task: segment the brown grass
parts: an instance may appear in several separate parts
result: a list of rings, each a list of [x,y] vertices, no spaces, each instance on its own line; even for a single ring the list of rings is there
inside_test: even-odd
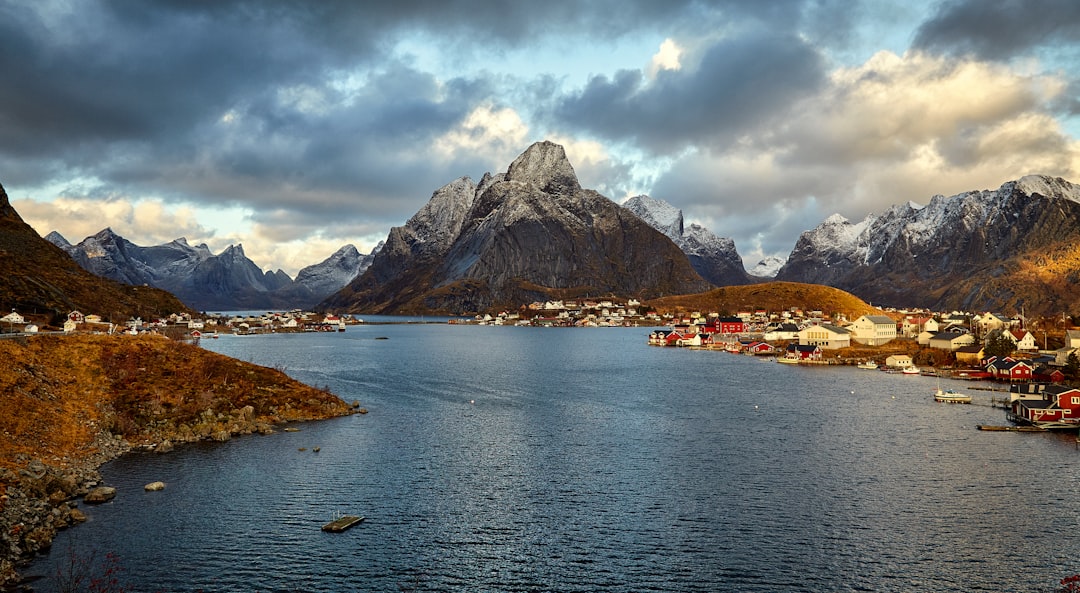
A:
[[[63,466],[90,454],[95,436],[104,428],[135,443],[169,437],[168,431],[183,425],[192,426],[251,405],[254,409],[254,420],[271,424],[285,421],[324,418],[348,413],[350,406],[334,395],[297,382],[280,371],[246,363],[190,345],[155,336],[43,336],[19,340],[0,340],[0,399],[4,413],[0,415],[0,467],[22,468],[28,458],[39,458],[51,465]]]
[[[722,287],[705,293],[667,297],[648,301],[645,306],[660,313],[673,313],[697,311],[731,314],[741,311],[752,311],[760,309],[772,312],[784,311],[794,307],[807,311],[821,311],[828,315],[842,314],[853,320],[864,314],[882,314],[881,310],[844,291],[827,286],[788,282],[768,282],[760,284]]]

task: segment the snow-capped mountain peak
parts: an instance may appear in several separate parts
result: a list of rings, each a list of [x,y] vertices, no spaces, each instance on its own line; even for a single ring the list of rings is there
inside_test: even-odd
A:
[[[650,226],[669,237],[687,256],[697,273],[711,283],[720,286],[750,283],[750,279],[747,275],[741,258],[737,252],[732,239],[719,237],[706,228],[696,223],[684,226],[683,212],[669,203],[644,195],[629,198],[622,206],[631,211]]]

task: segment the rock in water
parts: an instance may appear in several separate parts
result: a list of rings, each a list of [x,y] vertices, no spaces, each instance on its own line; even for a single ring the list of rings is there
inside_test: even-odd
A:
[[[111,500],[116,496],[117,488],[106,486],[99,486],[89,491],[84,498],[84,502],[91,504],[100,504]]]

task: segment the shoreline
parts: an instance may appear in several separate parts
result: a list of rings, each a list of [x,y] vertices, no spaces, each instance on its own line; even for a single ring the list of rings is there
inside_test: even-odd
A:
[[[177,441],[170,439],[157,442],[145,442],[135,445],[122,438],[104,431],[97,436],[92,447],[96,451],[86,456],[69,459],[67,467],[50,465],[38,458],[29,459],[25,469],[16,472],[0,468],[0,482],[4,486],[0,501],[0,540],[7,552],[0,560],[0,591],[26,589],[30,582],[20,572],[41,555],[49,553],[54,539],[60,531],[76,527],[87,520],[95,503],[85,501],[86,496],[98,487],[107,487],[100,473],[102,466],[127,454],[137,452],[170,453],[178,446],[200,442],[217,442],[223,444],[237,437],[272,434],[278,431],[273,428],[297,422],[311,422],[342,417],[367,412],[362,409],[351,408],[344,413],[302,420],[283,420],[270,426],[258,422],[244,425],[226,435],[220,433],[207,437]]]
[[[103,485],[99,469],[106,463],[134,450],[168,453],[181,444],[207,441],[225,442],[239,436],[274,433],[282,425],[365,413],[357,401],[350,404],[336,395],[291,379],[282,370],[270,369],[161,337],[99,336],[81,338],[40,336],[23,341],[0,341],[0,355],[10,362],[0,370],[0,386],[13,413],[0,417],[0,590],[25,589],[28,585],[19,572],[41,553],[48,552],[57,533],[85,521],[92,503],[85,501],[87,494]]]

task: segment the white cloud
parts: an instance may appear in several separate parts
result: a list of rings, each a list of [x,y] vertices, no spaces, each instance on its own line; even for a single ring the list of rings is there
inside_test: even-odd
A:
[[[996,188],[1003,182],[1036,173],[1080,180],[1080,144],[1066,133],[1052,113],[1053,105],[1066,90],[1066,82],[1054,76],[1032,74],[1030,65],[1019,71],[1002,64],[935,57],[915,52],[899,55],[882,51],[860,66],[835,70],[826,89],[793,105],[785,118],[750,132],[728,150],[690,154],[679,162],[655,185],[654,194],[683,208],[689,221],[709,220],[715,233],[734,238],[738,246],[756,254],[791,249],[798,236],[796,224],[806,231],[822,221],[812,215],[839,212],[854,221],[907,200],[925,204],[934,194],[953,195],[967,190]]]
[[[73,244],[106,228],[112,228],[114,232],[135,244],[145,246],[166,243],[180,237],[187,237],[193,241],[202,241],[212,237],[213,233],[196,220],[196,212],[191,208],[184,206],[168,206],[157,200],[143,200],[111,199],[101,200],[60,197],[50,202],[41,202],[33,200],[13,200],[12,205],[24,220],[42,236],[55,230]]]
[[[647,74],[650,79],[654,79],[658,73],[663,70],[678,70],[682,68],[681,59],[684,51],[674,40],[667,38],[662,43],[657,53],[653,55],[647,70]]]
[[[487,156],[490,163],[501,163],[504,168],[524,149],[529,133],[528,127],[516,111],[509,108],[496,108],[490,104],[483,104],[472,110],[460,124],[434,141],[434,151],[443,161],[452,162],[458,159],[460,153],[482,154]]]

